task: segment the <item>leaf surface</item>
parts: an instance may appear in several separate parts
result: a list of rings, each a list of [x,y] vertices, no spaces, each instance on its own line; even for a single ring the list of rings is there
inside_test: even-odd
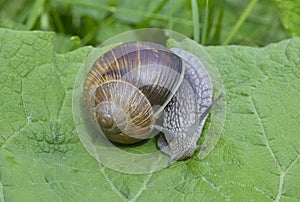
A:
[[[254,48],[238,46],[216,47],[205,48],[221,74],[227,97],[227,115],[223,134],[212,153],[199,162],[196,157],[176,163],[171,167],[151,174],[135,175],[120,173],[98,164],[83,147],[77,135],[72,118],[72,90],[76,74],[93,47],[86,47],[64,54],[56,54],[55,34],[47,32],[28,32],[0,29],[0,118],[0,201],[104,201],[195,201],[253,200],[258,201],[300,201],[300,141],[299,134],[300,128],[299,93],[300,83],[300,38],[287,40],[261,48]]]

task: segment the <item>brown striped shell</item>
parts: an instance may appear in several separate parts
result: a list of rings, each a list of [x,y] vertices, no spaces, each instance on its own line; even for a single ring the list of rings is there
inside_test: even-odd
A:
[[[116,143],[129,144],[138,142],[149,137],[152,133],[152,129],[151,125],[155,123],[155,114],[160,112],[170,100],[179,87],[184,75],[184,66],[181,58],[166,48],[158,44],[147,42],[128,42],[118,46],[107,52],[98,58],[93,65],[88,74],[84,84],[85,98],[85,104],[98,123],[102,131],[107,138]]]

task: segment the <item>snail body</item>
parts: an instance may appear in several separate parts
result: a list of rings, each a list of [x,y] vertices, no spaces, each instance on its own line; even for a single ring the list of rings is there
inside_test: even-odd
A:
[[[174,160],[181,160],[191,156],[198,147],[196,144],[201,134],[209,110],[212,103],[212,83],[209,75],[197,57],[183,50],[177,49],[168,49],[161,45],[154,43],[137,41],[135,42],[128,42],[114,48],[98,58],[95,62],[88,74],[84,84],[85,104],[90,112],[95,122],[107,138],[113,142],[124,144],[131,144],[149,138],[155,129],[157,129],[164,133],[158,137],[158,147],[166,154],[170,157],[169,165]],[[163,116],[163,121],[162,126],[157,124],[158,116]]]
[[[200,137],[209,111],[212,105],[212,83],[209,74],[197,57],[186,51],[174,48],[171,50],[182,58],[185,64],[185,79],[175,95],[165,109],[165,117],[163,126],[174,133],[175,138],[164,135],[160,135],[158,141],[158,145],[161,150],[170,157],[169,164],[170,166],[173,160],[183,160],[193,155],[197,148],[206,148],[196,144]]]

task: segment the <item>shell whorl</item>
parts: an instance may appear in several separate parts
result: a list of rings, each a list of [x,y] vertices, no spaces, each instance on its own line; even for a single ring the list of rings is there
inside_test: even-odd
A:
[[[84,84],[85,98],[85,104],[93,113],[99,121],[101,127],[104,134],[113,142],[129,144],[137,142],[148,137],[152,130],[150,126],[155,122],[154,113],[152,106],[156,105],[163,106],[169,101],[179,86],[184,74],[184,67],[181,58],[166,48],[158,44],[147,42],[129,42],[114,48],[98,58],[95,62],[88,74]],[[109,123],[110,117],[114,124]]]

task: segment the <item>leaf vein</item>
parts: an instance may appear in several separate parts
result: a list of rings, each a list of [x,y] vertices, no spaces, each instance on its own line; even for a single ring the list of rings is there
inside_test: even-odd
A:
[[[273,200],[275,199],[264,191],[258,188],[259,187],[254,187],[254,189],[268,198],[272,200]]]
[[[134,197],[130,200],[130,202],[134,202],[135,201],[140,197],[144,190],[146,190],[146,188],[153,175],[153,173],[150,173],[144,181],[141,187]]]
[[[291,161],[291,163],[284,172],[287,174],[288,173],[290,168],[294,166],[299,160],[300,162],[300,153],[295,159],[292,163]]]
[[[220,193],[220,195],[224,197],[225,199],[226,197],[226,201],[230,201],[230,197],[224,193],[220,190],[220,186],[217,186],[210,181],[206,178],[203,176],[201,177],[203,178],[201,178],[203,182],[207,183],[211,188],[219,193]]]
[[[251,96],[250,97],[250,101],[252,106],[254,110],[254,112],[259,122],[260,127],[262,132],[263,138],[268,150],[276,165],[280,173],[282,170],[278,161],[271,147],[268,139],[266,133],[264,126],[262,122],[262,120],[259,115],[257,109]]]
[[[150,172],[147,177],[144,181],[141,187],[134,197],[130,200],[130,202],[134,202],[135,201],[142,195],[143,191],[145,191],[147,186],[150,181],[152,177],[154,172],[155,167],[154,165],[153,169],[150,170]],[[155,163],[156,163],[157,166],[161,161],[163,157],[164,156],[160,156]]]
[[[105,171],[105,167],[100,164],[98,165],[101,167],[100,170],[104,177],[111,187],[114,192],[124,201],[128,201],[128,200],[118,189],[113,182],[108,176]]]
[[[251,96],[250,97],[251,103],[253,107],[258,120],[259,120],[259,124],[262,131],[263,136],[265,144],[266,144],[267,148],[270,153],[270,154],[274,161],[280,174],[279,184],[277,194],[275,201],[277,202],[279,201],[282,194],[283,185],[284,181],[284,178],[286,174],[281,168],[279,162],[276,157],[274,152],[273,151],[271,147],[268,139],[266,133],[265,129],[263,125],[262,120],[259,115],[257,109]]]
[[[23,87],[23,79],[21,79],[21,92],[20,97],[21,95],[22,106],[24,113],[26,117],[27,123],[26,123],[17,130],[12,133],[3,143],[1,146],[3,148],[5,148],[5,146],[9,141],[10,143],[10,140],[16,137],[20,131],[23,131],[21,130],[27,126],[25,125],[28,125],[31,121],[31,117],[26,114],[26,112],[23,93],[24,92]]]
[[[62,100],[59,104],[56,117],[58,119],[60,115],[61,111],[62,112],[64,105],[67,100],[66,99],[67,92],[65,88],[64,94]]]
[[[2,183],[0,181],[0,200],[1,202],[5,202],[4,198],[3,187]]]
[[[279,202],[282,194],[283,185],[284,183],[284,179],[290,168],[292,168],[300,159],[300,155],[298,155],[292,163],[288,166],[286,170],[281,172],[280,177],[280,182],[277,195],[275,201],[275,202]]]

